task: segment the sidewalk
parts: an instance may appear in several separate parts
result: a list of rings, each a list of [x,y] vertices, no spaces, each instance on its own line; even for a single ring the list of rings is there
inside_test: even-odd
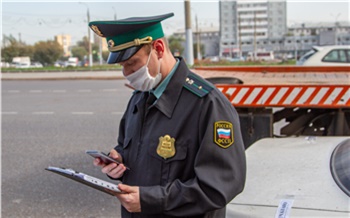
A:
[[[98,71],[68,72],[38,72],[16,73],[1,73],[1,80],[72,80],[77,79],[81,80],[96,79],[106,80],[119,79],[124,79],[124,77],[121,70],[118,70],[114,71]]]

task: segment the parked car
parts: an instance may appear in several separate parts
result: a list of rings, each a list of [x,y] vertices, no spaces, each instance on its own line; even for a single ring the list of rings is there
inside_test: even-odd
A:
[[[1,68],[7,68],[11,66],[10,63],[6,62],[1,62],[1,66],[0,64]]]
[[[32,62],[30,66],[32,68],[43,68],[43,65],[39,62]]]
[[[240,62],[245,61],[244,57],[226,57],[222,59],[230,62]]]
[[[16,68],[30,68],[30,64],[28,63],[21,63],[13,62],[12,65]]]
[[[253,144],[246,150],[247,160],[247,178],[245,187],[242,193],[230,202],[227,206],[226,218],[235,218],[294,217],[349,217],[350,213],[350,209],[349,205],[350,199],[350,137],[296,137],[294,138],[269,138],[260,140]]]
[[[302,56],[301,56],[297,62],[297,65],[306,66],[350,66],[350,46],[348,45],[337,45],[339,46],[333,45],[335,46],[314,46],[313,49],[308,52]]]
[[[251,60],[267,61],[271,61],[275,59],[273,51],[258,51],[256,52],[249,52],[247,58],[247,60],[253,61]]]

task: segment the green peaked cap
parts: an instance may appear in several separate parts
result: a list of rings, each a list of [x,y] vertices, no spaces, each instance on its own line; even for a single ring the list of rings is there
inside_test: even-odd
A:
[[[107,21],[93,21],[89,23],[89,26],[98,36],[106,38],[108,46],[110,52],[107,63],[111,64],[116,63],[124,61],[128,59],[133,55],[141,48],[143,44],[151,43],[152,40],[158,39],[164,37],[164,33],[160,22],[175,15],[173,13],[170,13],[161,15],[149,17],[133,17],[119,20]]]

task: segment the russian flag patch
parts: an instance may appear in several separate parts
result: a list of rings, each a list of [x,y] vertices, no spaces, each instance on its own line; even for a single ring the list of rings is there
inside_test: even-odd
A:
[[[214,123],[214,142],[218,145],[223,148],[227,148],[233,144],[234,140],[233,127],[232,123],[225,121],[218,121]]]

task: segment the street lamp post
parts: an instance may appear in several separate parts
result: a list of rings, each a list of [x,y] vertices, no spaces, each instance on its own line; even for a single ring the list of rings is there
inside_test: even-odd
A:
[[[115,8],[112,6],[112,8],[114,12],[114,20],[117,20],[117,16]]]
[[[186,38],[186,60],[188,64],[192,66],[194,64],[193,55],[193,47],[191,23],[191,15],[190,11],[191,9],[190,4],[190,0],[185,0],[185,20]]]
[[[88,36],[89,52],[88,50],[89,54],[89,66],[92,67],[93,65],[92,53],[91,38],[90,28],[88,24],[87,27],[88,25],[87,29],[88,27]],[[84,4],[87,8],[87,22],[89,25],[90,21],[90,17],[89,8],[87,4],[85,3],[79,2],[80,4]]]
[[[338,15],[333,15],[332,12],[330,15],[335,18],[335,27],[334,28],[335,40],[334,44],[337,45],[338,44],[337,35],[337,28],[339,24],[338,21],[338,17],[342,14],[340,13],[336,14]]]
[[[196,23],[196,24],[197,40],[196,38],[197,42],[197,59],[199,60],[203,59],[201,57],[200,42],[200,34],[198,24],[197,13],[195,17]]]

